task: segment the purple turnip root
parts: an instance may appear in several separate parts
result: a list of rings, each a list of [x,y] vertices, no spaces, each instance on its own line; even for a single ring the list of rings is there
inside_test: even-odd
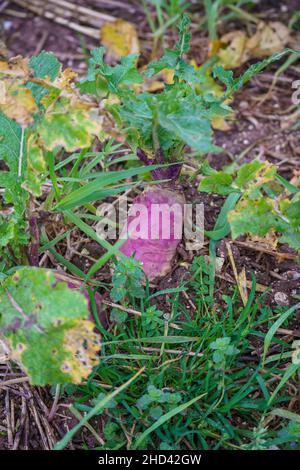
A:
[[[142,263],[143,270],[150,281],[166,275],[171,269],[172,265],[172,261],[176,253],[177,248],[182,238],[182,234],[184,210],[184,204],[185,200],[183,194],[176,190],[174,185],[166,186],[157,185],[149,188],[139,195],[134,201],[129,211],[127,223],[123,228],[121,233],[120,238],[128,237],[119,250],[128,257],[132,256]],[[176,170],[176,177],[179,171]]]
[[[57,272],[54,272],[57,282],[63,282],[67,283],[68,287],[71,289],[75,289],[79,290],[82,284],[80,281],[65,274]],[[107,318],[102,308],[102,301],[101,296],[97,291],[94,295],[96,307],[99,320],[105,329],[108,325]],[[84,289],[80,292],[84,295],[88,302],[89,317],[87,318],[94,323],[95,319],[92,310],[91,302],[89,293],[87,289]]]

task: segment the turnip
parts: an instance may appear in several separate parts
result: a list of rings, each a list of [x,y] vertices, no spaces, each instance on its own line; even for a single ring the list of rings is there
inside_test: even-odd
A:
[[[142,263],[143,269],[150,281],[168,273],[171,267],[172,261],[176,253],[177,247],[181,240],[182,236],[182,225],[184,206],[184,196],[180,192],[166,186],[155,186],[146,190],[136,198],[128,215],[128,231],[129,237],[121,247],[119,251],[128,256],[133,256]],[[136,216],[136,211],[140,205],[146,209],[146,234],[134,236],[130,233],[130,227]],[[163,218],[168,218],[165,228]],[[121,237],[125,236],[124,229]],[[164,228],[167,233],[162,233]],[[141,223],[145,223],[144,219]]]

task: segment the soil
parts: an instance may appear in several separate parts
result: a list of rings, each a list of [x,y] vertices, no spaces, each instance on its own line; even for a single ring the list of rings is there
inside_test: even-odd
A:
[[[264,98],[271,85],[276,67],[271,66],[248,84],[236,97],[232,106],[236,111],[229,131],[215,131],[215,143],[223,148],[224,152],[216,156],[209,156],[210,164],[217,170],[238,157],[242,163],[258,157],[277,164],[281,175],[290,180],[300,174],[300,130],[292,128],[289,109],[291,105],[292,82],[299,78],[299,69],[292,66],[280,76],[269,98]],[[86,56],[84,51],[100,45],[100,40],[73,32],[70,28],[31,13],[12,2],[6,2],[0,2],[0,40],[5,41],[9,56],[21,55],[30,56],[38,53],[43,49],[54,52],[63,63],[81,73],[86,69]],[[293,305],[300,294],[300,268],[294,251],[283,245],[277,247],[271,255],[267,252],[270,248],[255,240],[252,247],[252,240],[241,238],[230,245],[238,272],[245,268],[248,280],[254,272],[258,283],[269,288],[268,301],[271,306]],[[53,397],[49,389],[32,389],[26,383],[0,388],[0,423],[6,423],[7,405],[4,400],[14,400],[15,411],[22,409],[22,399],[31,400],[42,421],[43,435],[47,434],[44,419],[53,403]],[[62,254],[85,272],[105,252],[99,245],[73,231],[70,242],[72,250],[63,242],[58,247]],[[149,56],[151,49],[150,33],[140,3],[133,2],[120,2],[119,8],[108,6],[100,11],[137,23],[144,54]],[[186,178],[182,184],[187,201],[203,203],[205,207],[205,230],[212,230],[223,201],[223,197],[197,192],[197,180],[192,183]],[[157,289],[178,286],[189,273],[188,268],[193,256],[201,254],[209,255],[207,242],[200,251],[192,254],[186,251],[183,244],[179,248],[172,272],[156,285]],[[260,2],[254,11],[268,15],[268,19],[286,22],[299,6],[298,0],[290,0],[281,5],[276,0]],[[223,267],[216,279],[216,292],[228,292],[236,282],[228,256],[226,245],[230,238],[218,242],[217,256],[224,259]],[[37,428],[37,422],[29,405],[25,417],[27,437],[21,439],[18,448],[47,448],[47,441],[41,441],[41,433]],[[49,423],[50,434],[55,442],[77,421],[63,405],[55,419]],[[45,213],[38,223],[44,223],[49,236],[55,237],[65,228],[61,217]],[[198,32],[193,38],[191,54],[199,63],[205,59],[207,48],[207,40],[203,32]],[[109,281],[111,273],[108,265],[97,272],[95,278],[100,281]],[[291,324],[295,336],[300,337],[300,310]],[[73,441],[72,446],[92,438],[83,430]],[[12,444],[0,432],[0,448],[12,448]],[[8,366],[7,370],[1,369],[1,381],[11,377],[12,370]],[[55,259],[50,255],[44,267],[60,267]],[[73,3],[90,6],[105,2],[73,0]],[[227,23],[222,27],[226,33],[237,26]],[[168,302],[158,299],[159,306],[168,310]],[[5,8],[1,13],[1,6],[8,3],[9,14]],[[182,301],[190,307],[188,298],[182,297]],[[196,19],[202,14],[195,11]],[[104,298],[108,297],[107,291],[103,291]],[[88,442],[91,447],[95,442]]]

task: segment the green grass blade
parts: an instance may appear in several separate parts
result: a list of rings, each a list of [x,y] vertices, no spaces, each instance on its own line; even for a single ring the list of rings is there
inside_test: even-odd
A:
[[[159,168],[161,165],[153,165],[145,167],[132,168],[125,170],[99,173],[95,180],[75,190],[64,198],[56,205],[55,210],[65,210],[69,208],[74,207],[93,200],[102,198],[107,196],[102,194],[108,185],[136,176],[148,173],[152,170]]]
[[[263,367],[264,366],[267,352],[269,348],[273,338],[276,332],[280,327],[288,318],[288,317],[300,307],[300,302],[295,305],[289,309],[277,319],[277,320],[272,326],[268,332],[265,337],[264,344],[262,363]]]
[[[273,410],[272,410],[271,414],[275,416],[281,417],[295,422],[299,424],[300,424],[300,415],[290,411],[286,409],[277,408]]]
[[[290,365],[286,370],[284,374],[279,383],[273,392],[267,404],[268,408],[270,406],[278,393],[281,389],[292,376],[300,369],[300,365],[298,364],[290,364]]]
[[[82,219],[77,215],[70,211],[66,211],[65,214],[67,219],[68,219],[72,222],[82,231],[87,235],[98,243],[104,248],[108,251],[107,252],[108,260],[112,255],[117,255],[121,257],[122,257],[126,256],[119,252],[117,245],[112,245],[104,239],[101,239],[97,234],[89,225],[82,221]]]
[[[145,368],[143,367],[133,376],[127,381],[112,392],[110,393],[98,402],[82,419],[76,426],[66,433],[64,437],[55,445],[54,450],[63,450],[68,444],[72,438],[78,431],[81,427],[85,425],[93,416],[101,412],[109,402],[111,400],[126,388],[140,376],[144,372]]]

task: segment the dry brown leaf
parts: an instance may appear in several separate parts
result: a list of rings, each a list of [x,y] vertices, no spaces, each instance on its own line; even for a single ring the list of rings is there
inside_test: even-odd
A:
[[[101,29],[101,41],[102,45],[106,47],[108,55],[113,58],[118,59],[122,56],[135,53],[139,53],[139,45],[137,33],[136,28],[132,23],[119,19],[118,20],[104,24]]]
[[[266,57],[283,50],[290,40],[290,31],[282,22],[269,22],[271,23],[259,22],[256,32],[250,39],[244,31],[233,31],[221,37],[219,43],[215,42],[211,47],[214,47],[215,52],[219,57],[221,63],[226,69],[238,68],[250,59]]]
[[[6,46],[4,42],[0,39],[0,57],[2,58],[6,58],[8,55],[8,51]]]
[[[283,23],[279,22],[274,22],[266,23],[262,22],[258,24],[256,34],[250,38],[247,43],[246,47],[249,53],[252,58],[257,58],[266,57],[278,52],[282,51],[284,47],[288,44],[290,37],[290,31]]]
[[[8,76],[21,77],[28,77],[30,74],[29,64],[29,60],[21,56],[17,56],[12,58],[8,61],[4,60],[0,60],[0,74],[4,74]]]
[[[243,302],[244,306],[246,306],[248,301],[248,296],[247,285],[248,287],[247,281],[245,267],[243,267],[241,272],[238,274],[237,279],[239,291]]]
[[[242,271],[239,274],[237,271],[236,265],[233,254],[232,252],[230,243],[226,242],[226,246],[229,258],[232,268],[236,282],[238,286],[239,292],[244,306],[246,306],[248,300],[247,281],[245,268],[243,267]]]
[[[267,233],[265,237],[254,236],[249,236],[246,238],[246,242],[248,242],[257,246],[265,249],[274,250],[277,248],[278,242],[278,238],[274,232],[270,231],[271,232]]]

